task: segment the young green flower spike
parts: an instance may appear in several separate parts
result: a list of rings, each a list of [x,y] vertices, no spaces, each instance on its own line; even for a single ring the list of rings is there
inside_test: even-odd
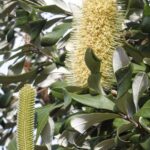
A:
[[[20,150],[34,150],[34,139],[33,135],[34,129],[34,112],[35,94],[35,90],[30,86],[32,85],[27,84],[20,90],[19,95],[19,103],[18,108],[17,125],[17,149]]]
[[[69,51],[67,59],[66,64],[69,69],[71,73],[67,79],[70,83],[75,85],[78,86],[83,86],[87,84],[87,80],[90,73],[90,72],[87,67],[84,60],[87,48],[91,48],[95,54],[101,61],[101,66],[100,70],[101,74],[101,84],[102,86],[107,88],[108,86],[109,88],[112,83],[113,76],[112,62],[112,58],[115,47],[120,45],[121,26],[122,21],[123,17],[122,13],[118,10],[118,5],[117,0],[83,0],[83,7],[80,14],[78,12],[78,14],[75,18],[74,22],[75,26],[75,30],[72,37],[71,41],[73,44],[72,48],[67,50]]]

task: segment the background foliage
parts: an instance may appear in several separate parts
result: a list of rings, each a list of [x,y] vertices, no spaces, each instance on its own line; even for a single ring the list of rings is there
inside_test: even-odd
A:
[[[80,149],[90,149],[99,150],[101,149],[108,150],[106,149],[150,150],[150,95],[149,88],[150,66],[150,7],[148,1],[134,0],[120,1],[124,2],[125,18],[123,32],[124,40],[123,47],[118,47],[114,54],[113,65],[116,78],[112,89],[103,92],[99,86],[100,75],[91,68],[99,68],[100,63],[93,55],[91,49],[88,49],[85,56],[86,63],[91,72],[88,82],[88,87],[84,88],[69,86],[65,83],[63,74],[66,73],[64,61],[65,61],[67,43],[73,28],[72,24],[73,14],[81,8],[71,3],[68,6],[63,0],[52,0],[52,5],[46,5],[44,1],[40,0],[35,1],[27,0],[5,0],[0,2],[0,50],[1,60],[0,64],[1,68],[8,66],[8,71],[6,74],[0,73],[0,145],[6,145],[8,150],[16,150],[15,138],[16,126],[16,109],[18,98],[17,94],[19,89],[26,83],[30,83],[34,85],[37,91],[36,106],[35,123],[36,133],[35,137],[36,149],[51,149],[55,150]],[[18,39],[22,39],[19,44]],[[38,143],[39,136],[41,140]]]

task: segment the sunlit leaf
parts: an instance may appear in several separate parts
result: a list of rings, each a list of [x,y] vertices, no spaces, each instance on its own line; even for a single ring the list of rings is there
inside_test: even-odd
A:
[[[36,140],[37,142],[38,138],[42,132],[46,124],[47,124],[50,112],[57,108],[61,107],[63,105],[61,104],[59,105],[48,105],[44,107],[40,108],[38,108],[36,109],[37,117],[37,130],[35,142]]]
[[[139,73],[138,73],[134,79],[132,86],[133,94],[133,99],[135,106],[137,112],[139,108],[138,103],[140,97],[142,96],[143,92],[147,91],[145,90],[148,89],[149,85],[149,80],[147,74],[143,72]]]
[[[124,67],[128,66],[130,63],[129,57],[128,57],[123,48],[119,47],[118,47],[114,53],[113,56],[113,66],[114,72],[115,72]]]
[[[54,130],[54,121],[51,119],[53,118],[49,118],[47,123],[44,128],[41,134],[42,139],[42,143],[47,146],[48,149],[50,150],[51,148],[51,143],[53,138]]]
[[[114,138],[110,139],[108,139],[101,142],[94,147],[94,150],[104,150],[112,148],[115,144]]]
[[[70,123],[73,128],[78,131],[78,132],[83,133],[90,127],[98,123],[102,123],[104,121],[116,118],[120,118],[120,116],[116,114],[112,113],[93,113],[89,114],[83,114],[75,115],[70,118]]]
[[[139,122],[144,129],[149,133],[150,133],[150,121],[149,120],[142,117],[140,117],[139,120]]]

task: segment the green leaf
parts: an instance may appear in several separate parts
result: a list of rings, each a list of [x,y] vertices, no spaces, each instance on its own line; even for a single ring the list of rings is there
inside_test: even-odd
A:
[[[41,134],[42,142],[43,144],[47,146],[48,149],[51,149],[51,143],[53,139],[54,129],[55,128],[54,121],[53,122],[52,118],[49,117],[48,121],[43,130]]]
[[[58,105],[49,105],[39,108],[36,109],[37,117],[37,130],[36,137],[35,141],[37,142],[38,138],[42,132],[44,128],[47,123],[49,116],[50,112],[54,111],[53,110],[62,106],[62,104]]]
[[[129,117],[132,117],[135,112],[135,107],[133,102],[133,98],[132,94],[128,91],[127,92],[117,99],[116,104],[116,105],[118,109]]]
[[[71,141],[74,141],[75,132],[69,131],[64,131],[61,135],[58,140],[58,144],[61,146],[65,147],[67,149],[68,146],[69,148],[69,144],[73,142]]]
[[[121,126],[117,129],[117,135],[116,136],[117,140],[122,141],[120,142],[125,142],[126,143],[130,141],[125,141],[127,140],[122,137],[121,138],[121,134],[124,134],[122,133],[127,132],[131,130],[132,128],[133,130],[134,125],[130,123],[129,124],[125,124]]]
[[[116,72],[122,68],[123,68],[129,65],[130,64],[130,60],[126,53],[125,54],[125,50],[121,47],[118,47],[114,53],[113,56],[113,66],[114,72]]]
[[[19,10],[16,10],[16,25],[15,23],[16,27],[21,27],[26,26],[29,21],[30,21],[29,18],[29,13],[21,9],[17,9]]]
[[[150,121],[149,120],[142,117],[140,117],[139,120],[139,122],[144,129],[150,134]]]
[[[131,123],[130,122],[121,118],[116,118],[115,120],[114,118],[113,125],[114,126],[116,127],[114,128],[118,128],[125,124]]]
[[[88,87],[93,90],[97,93],[99,93],[99,94],[103,92],[101,92],[100,81],[100,73],[95,73],[97,74],[93,74],[89,75],[88,80]]]
[[[20,0],[26,2],[28,4],[26,5],[31,5],[32,7],[36,7],[37,5],[37,7],[41,5],[41,4],[37,2],[40,0],[36,1],[26,0]]]
[[[34,150],[47,150],[49,149],[45,146],[35,145],[35,146]]]
[[[134,13],[143,9],[143,2],[140,0],[129,0],[125,2],[128,3],[127,11],[126,12],[126,16],[128,17]]]
[[[3,84],[7,84],[20,82],[24,82],[28,80],[32,77],[35,77],[37,74],[37,70],[34,70],[23,74],[11,76],[8,76],[0,75],[0,83]]]
[[[134,74],[136,74],[140,72],[145,72],[146,71],[146,67],[147,66],[143,64],[137,65],[139,64],[132,63],[131,65],[133,73]],[[146,61],[145,63],[146,59],[145,61],[144,60],[142,61],[146,64]]]
[[[85,62],[87,66],[91,72],[91,73],[95,73],[95,74],[100,72],[100,61],[95,55],[92,50],[93,49],[88,48],[86,51],[85,56]]]
[[[114,145],[115,147],[115,143],[114,138],[110,139],[107,139],[97,144],[94,148],[94,150],[107,150],[113,148]]]
[[[67,90],[64,89],[63,91],[64,93],[64,108],[66,108],[71,104],[72,100],[71,96],[70,95]]]
[[[101,93],[100,84],[100,61],[95,55],[92,50],[93,49],[88,48],[86,51],[85,56],[85,62],[87,66],[91,73],[88,78],[88,84],[89,88],[90,88],[96,92],[99,93]]]
[[[133,46],[126,42],[124,44],[125,51],[132,57],[133,57],[134,61],[138,62],[136,63],[141,63],[143,59],[143,57],[140,51],[138,50]]]
[[[117,95],[118,99],[120,97],[127,92],[130,87],[131,83],[132,73],[131,68],[130,61],[128,57],[123,48],[119,47],[118,47],[114,53],[113,58],[113,67],[117,81],[118,89],[118,97]]]
[[[129,141],[130,140],[132,143],[137,144],[141,141],[140,137],[141,139],[141,135],[139,134],[134,134],[130,137]]]
[[[43,28],[46,23],[46,20],[37,20],[35,21],[29,22],[29,31],[28,32],[31,36],[31,40],[33,40],[33,41],[38,37],[41,32]]]
[[[7,34],[7,41],[10,42],[15,38],[15,34],[14,27],[10,28]]]
[[[149,150],[150,146],[150,136],[148,139],[140,144],[144,150]]]
[[[144,64],[145,64],[149,66],[150,66],[150,58],[145,57],[143,60]]]
[[[146,33],[150,33],[150,27],[149,29],[150,23],[150,8],[149,4],[145,4],[144,8],[143,17],[142,21],[141,26],[142,31]]]
[[[65,1],[59,0],[51,0],[50,3],[51,1],[51,5],[40,7],[36,7],[39,9],[45,12],[49,12],[55,14],[70,14],[70,11]]]
[[[59,20],[64,18],[64,16],[57,16],[59,17],[55,17],[47,21],[44,27],[44,29],[47,29],[53,25],[58,21],[59,21]]]
[[[117,86],[118,92],[117,98],[118,98],[122,96],[129,90],[131,86],[132,72],[131,65],[129,65],[125,67],[120,69],[115,73],[117,81],[117,84],[118,88]]]
[[[135,106],[137,112],[139,108],[138,107],[138,102],[143,93],[148,89],[149,85],[149,80],[147,74],[144,72],[140,72],[142,73],[139,73],[136,75],[132,84],[133,95],[133,99]]]
[[[8,107],[9,103],[10,104],[13,92],[9,91],[4,94],[5,95],[0,95],[0,108],[4,108]]]
[[[50,65],[46,67],[42,70],[43,71],[39,73],[39,76],[38,74],[35,80],[34,84],[37,85],[43,81],[48,77],[49,74],[50,76],[51,71],[55,69],[57,67],[55,66],[57,65],[54,64]]]
[[[9,66],[9,70],[10,70],[15,74],[20,74],[22,72],[25,61],[25,58],[22,59],[18,61],[14,64]]]
[[[150,25],[150,16],[146,16],[142,19],[141,28],[144,33],[150,33],[150,27],[149,29]]]
[[[18,2],[21,7],[26,11],[29,13],[33,12],[32,11],[32,7],[24,1],[20,0]]]
[[[92,113],[90,114],[81,114],[72,116],[69,120],[70,120],[71,127],[72,127],[76,130],[82,134],[90,127],[94,125],[94,124],[101,123],[104,121],[116,118],[120,118],[120,116],[116,114],[112,113]]]
[[[47,12],[55,14],[64,14],[67,12],[65,10],[56,5],[50,5],[48,6],[44,6],[36,7],[39,9],[44,12]]]
[[[69,93],[69,94],[72,98],[74,100],[84,105],[85,105],[99,109],[104,109],[113,111],[115,105],[114,102],[113,102],[106,97],[102,95],[93,96],[89,94],[80,95],[73,93]]]
[[[71,23],[65,23],[61,24],[55,27],[52,32],[49,33],[43,36],[41,40],[41,45],[44,46],[51,46],[57,43],[58,40],[62,37],[63,37],[63,36],[68,29],[71,28]]]
[[[139,116],[146,118],[150,118],[150,100],[148,100],[144,105],[137,113],[136,115]]]
[[[16,138],[13,138],[9,144],[8,145],[7,149],[10,150],[17,150]]]

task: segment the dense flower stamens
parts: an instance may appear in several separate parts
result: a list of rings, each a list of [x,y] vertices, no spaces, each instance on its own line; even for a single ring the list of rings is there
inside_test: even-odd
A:
[[[77,16],[74,22],[75,26],[75,30],[72,37],[71,41],[73,44],[73,46],[71,50],[69,50],[68,57],[66,63],[71,73],[72,74],[68,77],[68,81],[77,86],[83,86],[87,84],[87,80],[90,72],[87,67],[84,60],[85,54],[87,48],[91,48],[95,54],[101,61],[101,66],[100,70],[101,74],[101,83],[103,87],[109,87],[112,83],[113,76],[112,61],[113,52],[114,52],[116,45],[120,45],[120,41],[119,40],[120,36],[121,22],[120,24],[121,13],[118,11],[117,4],[116,0],[84,0],[81,14]]]

